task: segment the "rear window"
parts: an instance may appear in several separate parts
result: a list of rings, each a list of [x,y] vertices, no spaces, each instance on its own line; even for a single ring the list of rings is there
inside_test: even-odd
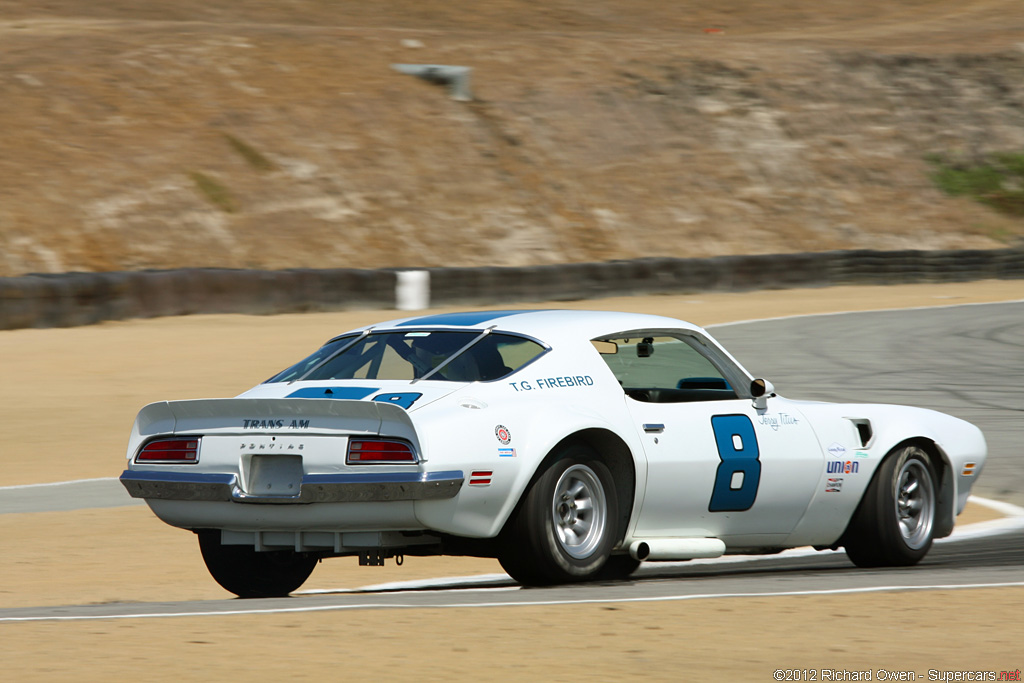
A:
[[[330,380],[353,379],[382,380],[407,380],[424,379],[465,382],[497,380],[506,377],[544,353],[546,348],[533,340],[509,334],[453,331],[404,330],[399,332],[381,332],[341,337],[330,342],[305,359],[269,379],[266,384],[302,380]]]

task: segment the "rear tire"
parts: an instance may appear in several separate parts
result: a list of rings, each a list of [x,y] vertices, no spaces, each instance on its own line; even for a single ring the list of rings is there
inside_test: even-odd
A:
[[[618,518],[618,508],[614,482],[609,470],[590,448],[576,444],[564,449],[530,487],[509,521],[502,535],[498,559],[505,571],[522,585],[543,585],[595,579],[608,560],[615,538],[615,522]]]
[[[908,446],[893,452],[883,461],[856,511],[844,536],[843,544],[850,560],[858,567],[907,566],[918,563],[929,551],[933,541],[935,516],[937,507],[937,478],[928,455],[920,447]]]
[[[231,545],[221,545],[219,530],[204,530],[198,532],[201,553],[211,575],[224,589],[242,598],[284,597],[301,586],[313,571],[319,559],[316,555],[285,550],[258,552],[251,546]]]

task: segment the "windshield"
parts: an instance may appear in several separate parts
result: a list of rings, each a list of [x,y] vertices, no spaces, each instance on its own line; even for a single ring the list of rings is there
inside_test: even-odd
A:
[[[544,346],[526,338],[500,333],[486,334],[480,331],[461,332],[414,330],[397,332],[383,332],[346,336],[331,341],[307,358],[269,379],[265,383],[286,382],[300,380],[338,380],[342,379],[405,380],[426,379],[464,382],[497,380],[511,374],[546,351]]]

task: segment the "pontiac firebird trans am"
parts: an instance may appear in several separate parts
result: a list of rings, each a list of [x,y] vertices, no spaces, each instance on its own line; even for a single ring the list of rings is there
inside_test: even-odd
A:
[[[987,456],[982,432],[967,422],[929,410],[901,406],[793,401],[774,394],[772,383],[753,377],[702,328],[666,317],[625,313],[547,310],[470,312],[401,319],[351,331],[332,339],[308,357],[236,398],[161,402],[143,407],[132,429],[122,481],[132,496],[146,499],[155,514],[170,525],[195,531],[206,566],[220,586],[242,597],[282,596],[300,587],[321,558],[355,555],[363,565],[382,565],[386,558],[438,554],[496,557],[515,581],[528,585],[627,577],[642,562],[716,557],[728,553],[769,553],[792,547],[842,548],[861,567],[911,565],[924,558],[934,539],[949,535]]]

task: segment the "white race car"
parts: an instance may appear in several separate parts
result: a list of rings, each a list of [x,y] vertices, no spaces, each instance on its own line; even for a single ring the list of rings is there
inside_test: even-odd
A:
[[[473,312],[400,319],[348,332],[237,398],[162,402],[143,407],[132,430],[122,484],[168,524],[195,531],[209,572],[225,589],[243,597],[285,595],[301,586],[321,557],[358,555],[360,564],[381,565],[386,558],[438,554],[496,557],[513,579],[528,585],[626,577],[643,561],[703,559],[730,553],[768,553],[791,547],[844,548],[855,565],[913,565],[927,553],[934,539],[949,535],[987,456],[985,440],[977,427],[941,413],[903,406],[806,402],[777,397],[770,382],[754,378],[702,328],[671,318],[626,313],[546,310]]]

